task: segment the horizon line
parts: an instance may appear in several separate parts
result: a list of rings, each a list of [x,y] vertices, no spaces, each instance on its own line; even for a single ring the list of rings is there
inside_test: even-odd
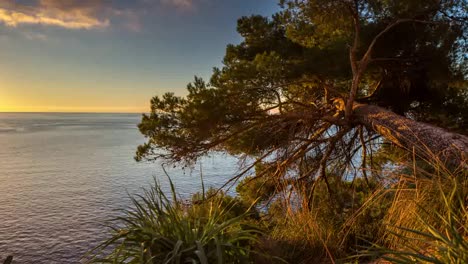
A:
[[[83,111],[76,111],[78,112],[70,111],[0,111],[0,114],[7,113],[26,114],[47,114],[45,113],[54,114],[148,114],[148,112],[103,112]]]

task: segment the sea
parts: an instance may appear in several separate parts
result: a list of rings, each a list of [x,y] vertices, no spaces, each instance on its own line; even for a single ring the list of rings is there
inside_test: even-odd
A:
[[[201,189],[201,175],[206,187],[218,188],[239,171],[239,162],[237,158],[225,154],[217,153],[202,159],[192,167],[184,168],[159,161],[151,162],[135,162],[134,156],[137,146],[145,142],[145,138],[139,133],[137,126],[142,116],[138,114],[29,113],[0,113],[0,264],[9,255],[14,257],[13,263],[84,263],[83,256],[109,235],[105,224],[131,205],[129,196],[143,193],[143,188],[149,188],[155,179],[168,191],[168,176],[172,179],[180,196],[187,199]]]

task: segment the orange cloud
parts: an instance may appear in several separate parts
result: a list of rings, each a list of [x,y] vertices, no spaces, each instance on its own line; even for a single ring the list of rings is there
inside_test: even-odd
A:
[[[99,19],[98,15],[102,8],[102,2],[98,0],[40,0],[35,6],[27,6],[13,3],[11,0],[0,4],[0,21],[6,25],[12,27],[16,27],[22,24],[35,24],[60,27],[72,29],[87,29],[108,27],[109,23],[109,19]]]

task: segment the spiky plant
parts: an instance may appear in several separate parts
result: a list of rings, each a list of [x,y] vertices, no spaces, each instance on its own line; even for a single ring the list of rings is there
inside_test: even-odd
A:
[[[133,205],[131,209],[125,210],[123,216],[117,218],[110,226],[113,235],[92,251],[91,263],[199,263],[203,264],[214,263],[249,263],[250,245],[255,241],[259,231],[242,223],[248,212],[232,217],[226,217],[233,205],[227,205],[220,199],[214,198],[206,201],[209,210],[202,215],[193,215],[194,205],[185,205],[178,199],[174,186],[170,180],[172,199],[168,198],[157,182],[149,190],[145,190],[143,195],[131,197]]]

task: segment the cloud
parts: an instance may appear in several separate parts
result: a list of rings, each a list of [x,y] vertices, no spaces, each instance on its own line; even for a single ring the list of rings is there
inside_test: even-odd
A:
[[[192,9],[193,7],[193,0],[161,0],[161,3],[165,5],[172,6],[173,6],[180,9]]]
[[[143,28],[143,26],[141,20],[141,16],[142,18],[144,12],[138,12],[133,10],[127,9],[112,9],[112,15],[117,18],[121,18],[117,20],[119,20],[121,26],[126,29],[135,32],[141,32]]]
[[[144,27],[144,20],[151,14],[167,11],[167,8],[191,12],[197,10],[197,5],[205,0],[128,0],[129,2],[118,1],[114,0],[4,0],[0,0],[0,27],[2,24],[8,27],[15,28],[26,25],[32,25],[51,26],[70,29],[101,29],[110,27],[111,23],[114,27],[120,27],[133,32],[142,32]]]
[[[26,39],[31,40],[47,41],[48,40],[47,35],[41,33],[33,32],[23,32],[22,34]]]
[[[103,28],[109,26],[109,19],[104,19],[98,18],[104,10],[104,6],[102,0],[40,0],[31,5],[17,4],[11,0],[3,0],[0,4],[0,21],[6,25],[12,27],[16,27],[23,24],[55,26],[72,29],[84,29]]]
[[[165,6],[166,7],[176,8],[182,10],[192,10],[196,6],[195,2],[198,0],[140,0],[140,3],[147,6],[153,7],[160,8]]]

